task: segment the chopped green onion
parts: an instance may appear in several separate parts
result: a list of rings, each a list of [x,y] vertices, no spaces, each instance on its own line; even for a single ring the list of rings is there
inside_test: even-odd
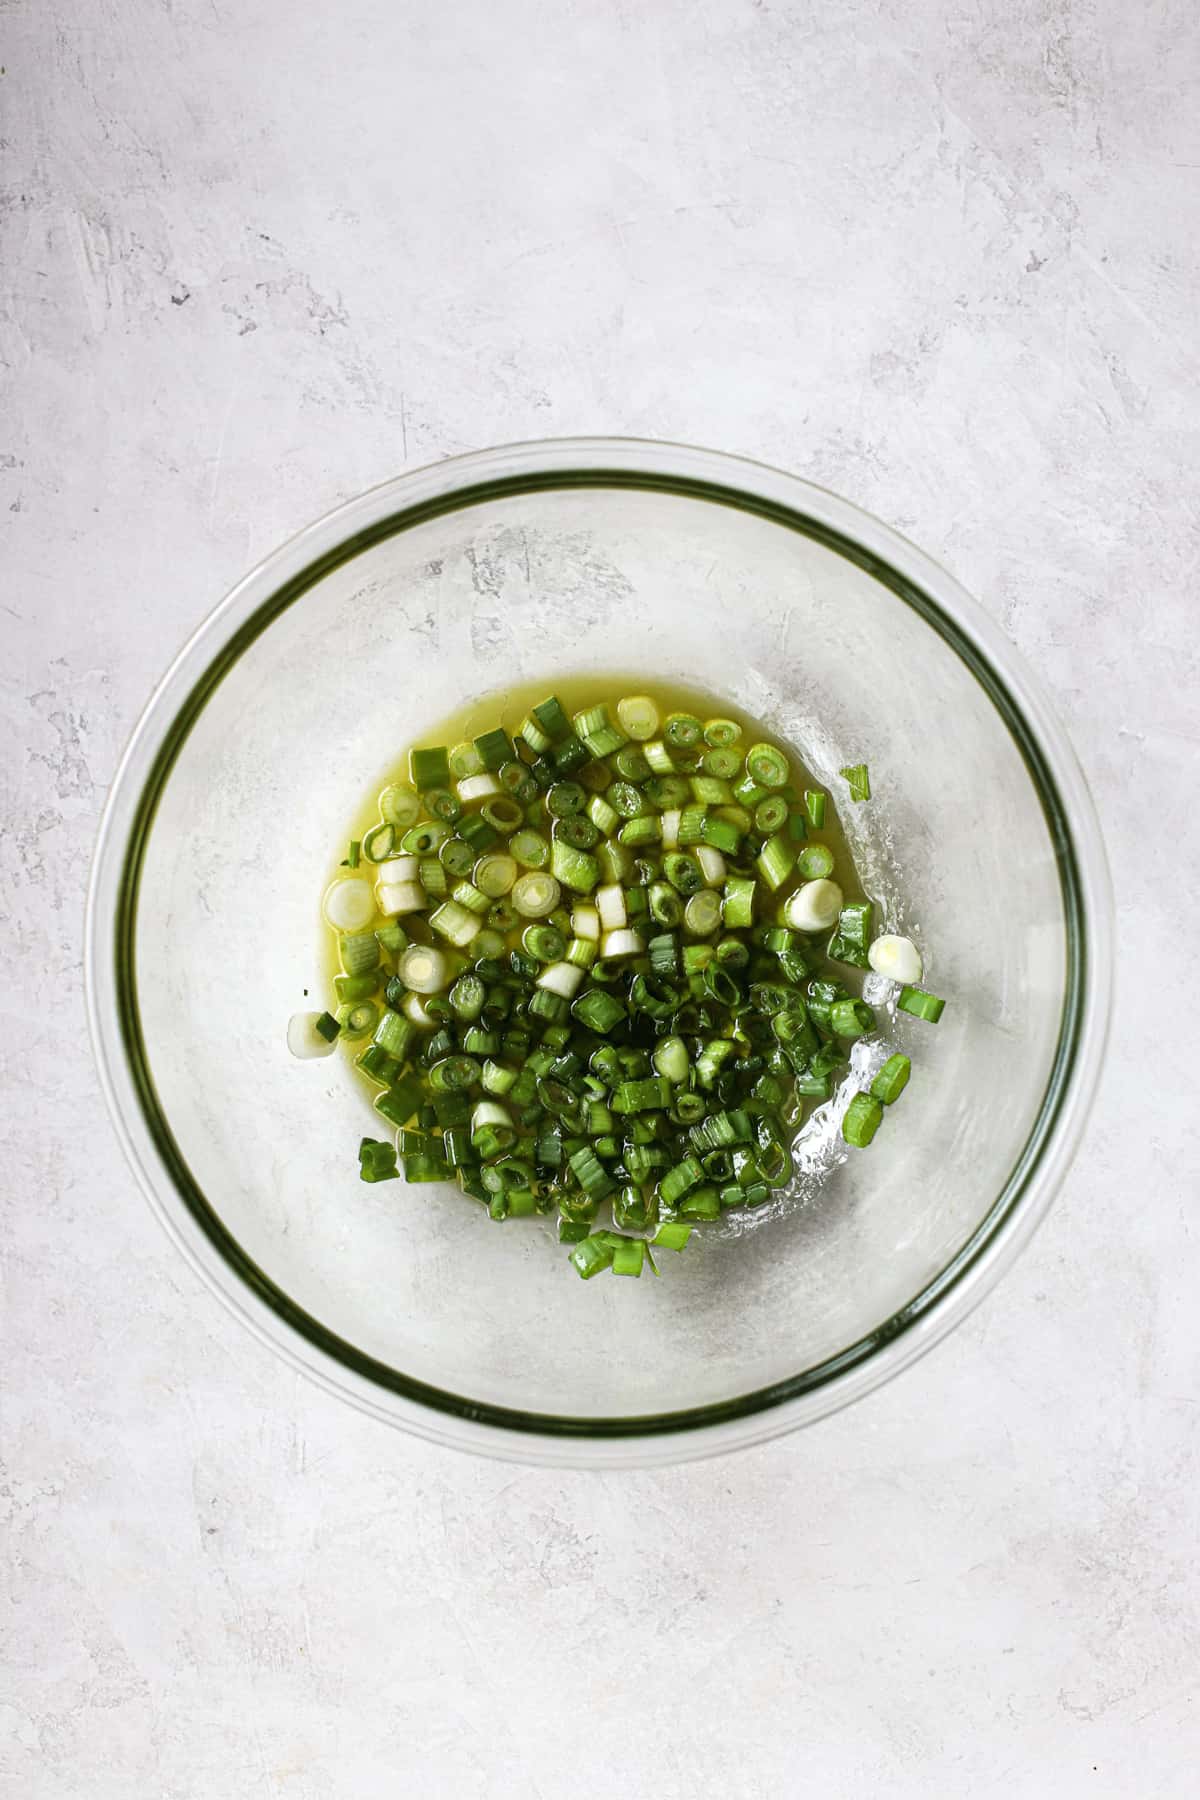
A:
[[[339,1001],[351,1003],[366,998],[374,993],[379,986],[380,978],[378,971],[368,971],[357,975],[340,974],[334,977],[334,989]]]
[[[624,732],[612,724],[605,706],[601,704],[576,714],[573,721],[575,731],[594,757],[601,758],[610,754],[621,747],[627,740]]]
[[[644,744],[643,751],[648,765],[652,771],[659,775],[670,776],[675,772],[676,764],[671,752],[660,738]]]
[[[659,713],[655,702],[646,695],[625,696],[617,702],[617,723],[627,737],[640,743],[656,737],[659,726]]]
[[[416,794],[408,789],[395,784],[384,789],[379,796],[379,808],[382,818],[401,831],[407,830],[419,817],[420,803]]]
[[[744,808],[753,808],[767,795],[768,789],[754,780],[750,775],[746,774],[733,785],[734,800]]]
[[[585,1145],[571,1154],[568,1159],[572,1172],[588,1198],[601,1200],[608,1197],[616,1189],[616,1184],[604,1168],[591,1147]]]
[[[796,861],[795,847],[791,840],[782,833],[775,833],[763,846],[755,865],[759,874],[770,889],[775,892],[785,883],[791,873]]]
[[[514,833],[508,842],[507,848],[515,860],[524,867],[535,869],[543,869],[550,860],[550,843],[544,835],[537,831],[529,829],[523,829]]]
[[[474,885],[485,895],[492,899],[497,899],[509,893],[518,877],[518,864],[512,856],[501,853],[491,853],[482,857],[474,865]]]
[[[641,1239],[620,1237],[614,1247],[612,1267],[614,1275],[640,1277],[643,1268],[645,1249],[644,1243]]]
[[[674,1221],[666,1221],[660,1225],[652,1241],[654,1245],[677,1252],[682,1252],[688,1242],[693,1230],[692,1225]]]
[[[796,865],[797,871],[805,880],[824,879],[831,875],[834,867],[834,857],[832,851],[825,844],[811,843],[804,846],[799,852]]]
[[[375,896],[370,882],[359,876],[352,876],[333,882],[326,891],[322,904],[324,916],[329,925],[341,932],[361,931],[370,924],[376,913]]]
[[[383,863],[393,852],[397,837],[396,826],[390,822],[383,822],[371,828],[364,836],[361,847],[362,855],[366,861],[375,864]]]
[[[561,891],[559,883],[553,876],[537,871],[522,876],[515,884],[512,890],[512,903],[521,916],[527,918],[541,918],[553,912],[558,907]]]
[[[715,748],[706,751],[703,757],[702,768],[707,775],[729,782],[739,775],[742,767],[742,760],[740,752],[734,749]]]
[[[290,1053],[303,1061],[324,1057],[333,1051],[341,1029],[339,1021],[327,1013],[306,1012],[294,1014],[288,1022],[286,1041]]]
[[[870,1095],[885,1105],[891,1105],[896,1101],[909,1081],[911,1072],[911,1060],[903,1053],[895,1053],[888,1058],[871,1082]]]
[[[860,1092],[853,1096],[843,1118],[842,1135],[845,1141],[855,1147],[865,1147],[870,1144],[883,1117],[883,1107],[879,1099],[870,1094]]]
[[[359,1159],[360,1179],[370,1183],[398,1178],[397,1155],[393,1145],[384,1141],[362,1138],[358,1154]]]
[[[423,793],[421,797],[422,804],[427,812],[436,819],[452,826],[460,818],[462,811],[462,800],[448,789],[434,789]],[[460,791],[469,785],[464,780],[458,784]]]
[[[699,891],[703,885],[703,877],[698,865],[693,858],[683,852],[673,852],[664,857],[663,870],[667,880],[679,893],[689,897]]]
[[[509,797],[502,795],[485,800],[481,808],[481,818],[500,834],[505,835],[511,833],[522,824],[524,813],[520,803]]]
[[[410,779],[414,788],[422,793],[431,790],[448,788],[450,780],[448,753],[444,746],[410,750],[409,765]]]
[[[481,814],[463,817],[458,824],[458,833],[477,854],[481,854],[496,845],[501,835],[495,826]]]
[[[690,714],[677,712],[669,715],[663,724],[663,738],[666,744],[673,749],[691,749],[703,740],[703,727],[700,720]]]
[[[813,829],[818,830],[823,828],[825,820],[826,801],[827,797],[823,790],[805,790],[804,797],[805,810],[809,823]]]
[[[864,764],[856,764],[841,768],[839,772],[847,782],[853,802],[860,803],[869,799],[871,794],[868,765]]]
[[[567,844],[560,838],[556,838],[551,845],[551,869],[556,881],[574,892],[590,893],[600,879],[600,866],[596,856]]]
[[[402,980],[410,990],[423,994],[435,993],[445,988],[449,979],[449,964],[446,954],[441,949],[413,944],[403,953],[398,963],[398,972]]]
[[[576,999],[572,1008],[573,1016],[589,1029],[606,1036],[626,1015],[626,1007],[620,999],[601,990],[592,990]]]
[[[603,795],[596,793],[590,797],[587,807],[587,816],[599,832],[605,836],[609,836],[618,829],[621,823],[621,816],[614,807],[610,805]]]
[[[690,896],[684,910],[684,923],[687,930],[697,936],[708,936],[717,929],[722,917],[722,904],[720,896],[710,888],[705,888]]]
[[[379,967],[381,956],[381,947],[375,933],[368,931],[342,934],[339,939],[339,958],[346,974],[353,976],[367,973]]]
[[[569,718],[557,697],[552,696],[535,706],[521,726],[521,734],[535,751],[542,752],[569,735],[571,727]]]
[[[729,819],[709,813],[702,821],[701,836],[703,843],[729,855],[736,853],[741,835],[741,829]]]
[[[375,1110],[397,1128],[407,1125],[418,1110],[422,1099],[422,1091],[415,1079],[409,1077],[401,1079],[383,1093],[377,1096],[374,1102]]]
[[[717,749],[727,749],[739,743],[743,735],[741,726],[731,719],[719,717],[707,720],[703,728],[703,739],[706,744]]]
[[[452,899],[444,902],[431,913],[429,923],[433,930],[460,948],[469,944],[482,927],[478,915]]]
[[[477,1019],[483,1010],[487,995],[485,984],[476,973],[466,973],[459,977],[450,990],[448,996],[451,1008],[457,1017],[465,1021]]]
[[[636,787],[650,776],[649,766],[641,748],[635,744],[627,744],[612,757],[613,768],[622,785],[632,784]],[[608,783],[609,792],[617,782]],[[642,798],[639,794],[639,806]]]
[[[674,1085],[680,1085],[687,1081],[690,1071],[690,1063],[685,1042],[681,1037],[673,1036],[659,1040],[651,1058],[658,1074]]]
[[[928,1022],[935,1023],[939,1020],[946,1004],[944,1000],[916,986],[908,985],[903,988],[897,1003],[899,1008]]]
[[[447,873],[439,857],[419,858],[419,884],[427,897],[432,899],[444,897],[448,889]]]
[[[545,797],[545,803],[548,811],[556,818],[564,818],[581,812],[587,803],[587,794],[582,786],[572,781],[558,781],[550,787]]]
[[[522,935],[522,945],[528,953],[542,963],[555,963],[563,958],[566,948],[566,941],[562,933],[553,925],[533,925],[526,928]]]
[[[830,1010],[830,1022],[836,1036],[843,1039],[855,1039],[872,1029],[875,1021],[872,1009],[860,1000],[849,998],[835,1001]]]
[[[827,929],[833,925],[839,916],[843,902],[843,892],[838,884],[825,878],[807,881],[790,895],[784,905],[784,918],[792,929],[806,933]]]
[[[407,855],[420,857],[438,853],[441,844],[451,835],[449,825],[439,821],[425,821],[411,828],[406,832],[402,840],[402,848]]]
[[[868,953],[871,937],[872,906],[870,902],[856,902],[844,906],[840,913],[837,930],[826,949],[830,959],[863,968],[870,966]]]
[[[476,853],[464,839],[456,836],[447,839],[439,846],[438,857],[441,864],[450,874],[462,877],[470,874],[476,861]]]
[[[615,1252],[613,1244],[608,1241],[610,1234],[592,1234],[577,1243],[570,1256],[569,1260],[583,1279],[590,1279],[612,1265]]]
[[[752,924],[756,889],[756,883],[752,877],[729,875],[725,881],[723,904],[723,916],[725,925],[732,930],[749,928]]]
[[[755,784],[766,789],[782,788],[788,781],[788,765],[786,757],[774,746],[764,743],[757,743],[749,749],[746,756],[746,771]]]
[[[507,732],[500,728],[496,728],[474,738],[474,747],[483,770],[494,772],[499,770],[503,764],[512,761],[514,754],[513,746]]]
[[[474,744],[468,741],[462,741],[450,749],[448,757],[449,772],[452,778],[457,779],[466,778],[482,771],[484,764],[479,752]]]
[[[780,831],[786,823],[788,816],[788,804],[781,794],[776,793],[759,802],[754,811],[754,825],[756,830],[766,837]]]
[[[920,953],[909,938],[885,933],[873,941],[868,950],[869,966],[877,973],[906,986],[912,986],[920,982],[923,974],[923,965]]]

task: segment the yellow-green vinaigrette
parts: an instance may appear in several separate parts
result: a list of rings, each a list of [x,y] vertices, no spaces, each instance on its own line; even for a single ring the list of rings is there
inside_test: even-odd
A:
[[[352,818],[325,897],[325,918],[356,929],[330,931],[329,1012],[294,1020],[297,1054],[322,1054],[341,1042],[370,1086],[381,1126],[396,1134],[360,1144],[363,1179],[454,1180],[496,1219],[554,1212],[578,1273],[640,1274],[656,1246],[681,1250],[693,1226],[765,1200],[792,1177],[791,1146],[809,1107],[828,1098],[856,1040],[875,1029],[874,1013],[848,984],[873,962],[872,906],[863,894],[838,816],[838,802],[781,743],[727,701],[677,685],[589,674],[477,697],[405,750]],[[842,1128],[848,1142],[865,1146],[909,1078],[908,1058],[895,1054],[849,1106]],[[942,1004],[908,981],[900,1006],[935,1021]],[[876,940],[911,971],[916,950],[902,938]]]

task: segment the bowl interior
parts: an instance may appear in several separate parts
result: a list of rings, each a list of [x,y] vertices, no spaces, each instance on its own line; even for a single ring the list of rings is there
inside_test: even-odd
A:
[[[1069,946],[1054,838],[1022,752],[987,688],[926,614],[862,561],[778,519],[687,493],[597,486],[517,492],[415,517],[330,559],[241,631],[172,760],[144,835],[132,949],[137,1009],[131,1036],[185,1193],[279,1312],[342,1341],[341,1354],[381,1381],[424,1384],[449,1408],[608,1421],[727,1407],[780,1385],[819,1378],[863,1340],[880,1341],[977,1234],[1015,1174],[1048,1092],[1063,1020]],[[913,1082],[870,1150],[807,1169],[769,1217],[737,1218],[665,1262],[664,1280],[579,1282],[546,1220],[497,1226],[450,1188],[359,1183],[355,1145],[375,1124],[365,1089],[340,1057],[299,1065],[285,1051],[284,1028],[291,1011],[324,1001],[318,896],[349,815],[401,749],[466,699],[558,673],[664,675],[732,701],[776,730],[835,791],[842,763],[869,762],[874,800],[842,812],[883,927],[912,935],[925,955],[928,985],[950,1001],[937,1028],[900,1016],[888,1034],[914,1058]]]

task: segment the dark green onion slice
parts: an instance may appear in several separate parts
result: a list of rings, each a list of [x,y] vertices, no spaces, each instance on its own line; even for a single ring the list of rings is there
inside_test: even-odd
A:
[[[429,748],[415,748],[410,751],[409,763],[410,779],[414,788],[421,794],[431,790],[448,788],[450,781],[448,752],[445,746]]]

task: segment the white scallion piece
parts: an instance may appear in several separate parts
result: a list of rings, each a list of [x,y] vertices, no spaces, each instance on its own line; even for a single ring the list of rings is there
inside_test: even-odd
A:
[[[327,1039],[316,1029],[317,1022],[323,1015],[314,1011],[293,1014],[287,1025],[287,1046],[292,1056],[305,1060],[319,1058],[329,1055],[336,1048],[337,1038]]]
[[[606,932],[600,945],[604,959],[614,959],[626,956],[637,956],[644,953],[645,945],[639,933],[632,928],[624,928]]]
[[[680,809],[668,809],[662,813],[661,818],[662,847],[664,851],[678,849],[680,820],[681,814]]]
[[[327,921],[336,931],[353,932],[364,929],[375,918],[376,906],[370,882],[362,877],[352,876],[345,879],[337,879],[327,888],[321,908]]]
[[[415,944],[409,946],[401,955],[397,967],[401,979],[410,990],[423,995],[433,994],[445,988],[449,979],[449,964],[446,954],[438,948]]]
[[[903,985],[917,985],[923,978],[923,961],[919,951],[910,939],[902,935],[884,934],[875,939],[869,947],[868,956],[871,968],[878,974]]]
[[[414,855],[398,855],[389,858],[377,865],[375,878],[377,883],[383,885],[391,885],[414,882],[419,879],[419,858]]]
[[[624,893],[620,883],[604,884],[597,888],[594,896],[601,926],[605,932],[612,932],[624,926],[627,922],[627,912]]]
[[[628,737],[638,742],[644,742],[654,737],[659,730],[659,711],[653,700],[644,694],[623,697],[617,704],[617,717],[620,727]]]
[[[814,932],[832,928],[836,923],[843,904],[843,890],[836,882],[822,877],[804,883],[786,900],[783,911],[786,924],[797,931]]]
[[[459,780],[456,784],[456,789],[459,800],[465,805],[502,795],[503,790],[496,776],[490,772],[485,772]]]
[[[725,859],[721,852],[712,846],[701,844],[694,847],[694,853],[701,869],[707,888],[719,888],[723,886],[726,878],[726,866]]]
[[[573,998],[582,981],[585,971],[581,968],[567,961],[561,961],[545,967],[537,978],[537,985],[568,1000]]]
[[[379,910],[387,916],[395,917],[423,910],[427,904],[426,892],[419,882],[382,883],[377,890]]]
[[[578,906],[571,912],[571,926],[575,937],[598,942],[601,935],[601,924],[599,912],[594,906]]]
[[[522,917],[534,918],[547,916],[558,907],[561,895],[560,885],[556,878],[541,871],[531,871],[516,882],[511,892],[512,905]]]
[[[460,949],[465,948],[478,934],[483,927],[481,917],[452,898],[442,902],[430,915],[429,922],[431,929]]]
[[[409,992],[405,997],[403,1003],[404,1014],[414,1025],[423,1030],[434,1030],[438,1022],[427,1013],[422,996],[415,992]]]

